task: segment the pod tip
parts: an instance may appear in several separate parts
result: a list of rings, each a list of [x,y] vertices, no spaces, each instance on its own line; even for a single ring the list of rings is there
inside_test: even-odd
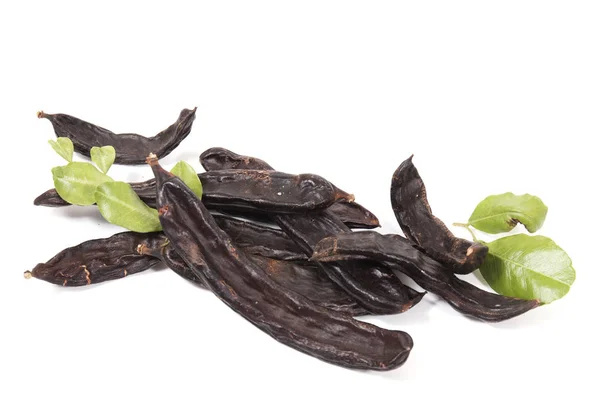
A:
[[[37,114],[37,118],[44,118],[46,114],[43,111],[39,110],[41,111],[37,111],[36,116]]]
[[[153,153],[149,153],[149,154],[146,159],[146,163],[150,165],[150,166],[157,165],[158,163],[158,157]]]
[[[31,279],[32,277],[33,276],[31,271],[28,270],[24,272],[24,278],[27,279]]]

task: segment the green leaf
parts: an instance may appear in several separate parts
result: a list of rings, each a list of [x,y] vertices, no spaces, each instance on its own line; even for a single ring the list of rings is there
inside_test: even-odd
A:
[[[184,161],[179,161],[173,168],[170,172],[177,176],[201,199],[203,191],[201,182],[197,174],[191,165]]]
[[[488,255],[479,270],[490,286],[499,294],[525,299],[537,299],[544,303],[549,303],[566,295],[575,279],[576,274],[569,256],[552,240],[543,236],[530,236],[523,234],[518,234],[499,239],[486,244],[489,249]]]
[[[157,210],[149,207],[142,201],[128,183],[122,182],[107,182],[97,187],[95,195],[95,200],[102,215],[108,221],[132,231],[144,233],[158,231],[162,230],[159,219]]]
[[[72,162],[73,153],[74,151],[74,147],[72,141],[68,138],[60,137],[55,140],[49,140],[48,142],[57,154],[59,155],[68,162]]]
[[[113,146],[109,146],[97,147],[95,146],[91,148],[90,153],[92,162],[105,174],[106,174],[114,162],[116,155],[115,150]]]
[[[545,220],[548,209],[539,197],[533,196],[528,194],[522,195],[515,195],[511,192],[502,194],[489,196],[477,205],[469,220],[469,224],[479,230],[484,232],[493,234],[497,233],[508,232],[514,228],[518,222],[523,224],[528,231],[532,233],[541,228]]]
[[[60,197],[71,204],[80,205],[89,205],[94,204],[96,187],[103,183],[113,181],[110,177],[102,173],[95,167],[91,164],[86,162],[72,162],[64,166],[55,167],[52,170],[54,185]]]

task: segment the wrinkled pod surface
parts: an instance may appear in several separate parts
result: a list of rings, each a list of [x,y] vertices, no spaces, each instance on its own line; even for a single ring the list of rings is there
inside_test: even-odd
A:
[[[428,255],[441,263],[446,267],[459,274],[468,274],[477,269],[484,261],[488,251],[487,246],[456,237],[449,230],[444,223],[434,216],[429,205],[425,186],[413,162],[412,156],[401,164],[393,174],[391,186],[391,202],[394,213],[399,224],[406,237]]]

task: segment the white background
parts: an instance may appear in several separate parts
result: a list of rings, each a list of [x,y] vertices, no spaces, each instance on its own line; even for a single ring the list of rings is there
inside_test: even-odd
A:
[[[169,399],[222,398],[436,398],[559,398],[589,391],[587,399],[597,395],[598,328],[598,251],[598,146],[600,94],[600,10],[597,2],[367,1],[296,1],[130,3],[3,2],[0,7],[2,166],[2,265],[0,269],[0,399],[96,399],[119,398]],[[176,120],[181,108],[199,107],[191,135],[162,164],[170,167],[183,158],[200,170],[197,155],[210,146],[223,146],[243,154],[261,157],[282,171],[319,173],[349,192],[381,218],[383,232],[400,232],[389,204],[389,184],[394,169],[411,154],[427,186],[432,209],[444,222],[465,221],[477,203],[487,195],[509,191],[539,195],[550,208],[542,234],[550,236],[571,255],[578,277],[567,297],[502,324],[489,324],[468,320],[431,293],[408,314],[364,319],[382,326],[409,331],[416,345],[404,367],[388,373],[358,372],[329,365],[279,344],[227,308],[218,299],[163,268],[92,287],[69,289],[23,278],[22,273],[66,247],[122,230],[103,221],[94,208],[49,209],[33,207],[33,198],[52,186],[50,168],[63,162],[45,142],[54,137],[50,123],[35,116],[37,110],[71,114],[118,132],[156,133]],[[113,166],[111,176],[128,181],[150,178],[148,166]]]

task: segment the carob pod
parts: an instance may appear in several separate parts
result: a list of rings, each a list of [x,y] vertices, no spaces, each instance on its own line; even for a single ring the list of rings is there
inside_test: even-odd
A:
[[[458,278],[448,269],[443,267],[440,263],[413,247],[408,240],[398,235],[382,235],[376,232],[365,231],[361,232],[344,233],[324,239],[316,245],[312,260],[324,262],[356,259],[361,260],[365,258],[384,262],[392,268],[396,268],[408,276],[425,289],[440,296],[458,311],[468,316],[485,321],[496,322],[512,318],[528,311],[540,305],[537,300],[525,300],[503,296],[488,292]]]
[[[238,170],[244,169],[261,170],[275,170],[266,162],[257,158],[241,155],[221,147],[213,147],[203,152],[199,158],[200,162],[206,171],[223,170],[231,169]],[[376,228],[380,226],[378,218],[371,212],[356,202],[340,201],[329,206],[329,210],[343,221],[349,228],[370,229]]]
[[[427,199],[425,186],[416,168],[412,162],[412,155],[398,167],[393,176],[391,186],[391,204],[397,220],[406,237],[410,240],[427,254],[458,274],[468,274],[477,269],[484,261],[488,251],[487,246],[456,237],[448,229],[445,224],[433,215]]]
[[[62,251],[46,263],[38,264],[33,270],[24,272],[26,278],[34,277],[64,286],[83,286],[121,278],[150,268],[162,261],[171,269],[181,276],[202,286],[202,281],[198,278],[173,249],[164,235],[159,233],[144,233],[124,232],[108,238],[90,240]],[[250,257],[257,260],[257,264],[264,268],[268,275],[283,286],[305,296],[324,307],[356,316],[369,314],[365,310],[327,278],[318,267],[309,263],[293,263],[260,256],[252,253],[270,254],[269,245],[271,241],[270,235],[264,233],[255,238],[255,243],[261,243],[260,247],[241,239],[241,245],[249,245],[243,249],[249,253]],[[219,225],[227,227],[230,231],[239,233],[249,228],[246,224],[239,225],[229,217],[214,216]],[[250,232],[242,232],[241,236],[252,236]],[[287,238],[288,244],[296,245]],[[282,253],[275,251],[274,255],[278,256]],[[276,234],[285,235],[280,230]]]
[[[282,286],[306,297],[316,304],[331,310],[341,312],[353,316],[358,316],[370,314],[328,279],[318,266],[307,263],[302,263],[283,261],[252,254],[247,254],[252,261],[266,272],[269,277]],[[142,246],[138,247],[138,252],[159,258],[172,270],[184,278],[205,287],[202,281],[176,252],[171,244],[154,248]]]
[[[354,260],[338,266],[332,265],[322,268],[328,277],[356,300],[360,305],[373,314],[393,314],[403,312],[411,308],[420,301],[425,293],[420,293],[404,285],[394,273],[386,267],[374,262],[360,263],[365,265],[358,265]],[[314,245],[322,238],[351,230],[328,210],[319,213],[291,215],[272,215],[273,219],[303,250],[308,256],[312,255]],[[221,166],[228,169],[233,166],[228,161],[230,157],[212,157],[210,167],[218,169],[220,160],[225,164]],[[237,155],[243,159],[251,157]],[[241,163],[242,168],[245,163]]]
[[[100,147],[109,145],[114,147],[116,152],[115,164],[141,164],[145,163],[146,156],[151,152],[162,158],[172,152],[190,133],[195,116],[196,108],[182,110],[177,121],[164,130],[152,137],[148,137],[133,133],[117,134],[106,129],[66,114],[49,114],[39,111],[37,117],[47,119],[52,123],[56,136],[69,138],[73,143],[75,151],[89,157],[92,147],[96,146]]]
[[[382,370],[397,368],[405,362],[413,345],[411,337],[405,332],[387,330],[356,320],[345,314],[332,311],[316,305],[305,297],[284,288],[270,278],[265,271],[246,255],[216,223],[204,205],[182,181],[160,167],[156,158],[149,157],[149,162],[157,179],[159,215],[164,231],[177,252],[211,291],[232,309],[278,341],[300,351],[330,363],[350,368]]]
[[[33,277],[64,286],[81,286],[120,278],[148,269],[157,264],[156,260],[140,255],[140,249],[155,249],[159,253],[162,248],[169,249],[167,237],[160,233],[146,233],[124,232],[106,238],[89,240],[78,245],[64,249],[47,262],[38,264],[32,271],[24,271],[27,278]],[[280,230],[262,226],[246,221],[241,221],[227,216],[215,215],[215,220],[235,241],[249,253],[284,260],[298,260],[305,261],[309,258]],[[189,268],[185,271],[171,267],[189,280],[195,280]]]
[[[283,213],[301,213],[325,208],[337,201],[354,201],[354,196],[339,189],[320,176],[312,174],[304,174],[294,175],[276,171],[264,170],[223,170],[221,171],[212,171],[199,174],[203,189],[203,203],[212,208]]]
[[[136,250],[138,246],[156,247],[165,242],[166,238],[162,233],[146,233],[122,232],[107,238],[86,241],[78,245],[63,250],[45,263],[40,263],[30,271],[24,273],[26,278],[34,277],[55,284],[65,286],[83,286],[120,278],[146,270],[160,263],[156,258],[139,254]]]
[[[309,174],[293,175],[275,171],[241,170],[225,170],[223,171],[212,171],[198,174],[203,187],[203,195],[202,200],[206,206],[212,209],[272,213],[300,213],[325,208],[337,201],[343,200],[352,201],[355,197],[339,189],[320,176]],[[142,182],[130,183],[131,187],[148,206],[155,207],[156,203],[156,182],[152,179]],[[51,189],[34,199],[34,205],[56,206],[69,205],[66,201],[62,200],[55,189]]]

